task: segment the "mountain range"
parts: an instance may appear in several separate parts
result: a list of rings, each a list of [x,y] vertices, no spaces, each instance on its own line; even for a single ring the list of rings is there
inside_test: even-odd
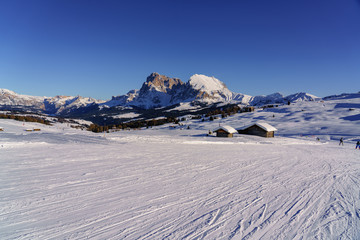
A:
[[[152,73],[147,78],[139,90],[131,90],[127,94],[113,97],[107,101],[98,100],[90,98],[67,96],[42,97],[22,95],[6,89],[0,89],[0,110],[15,110],[28,111],[53,115],[57,116],[78,117],[88,119],[91,117],[108,116],[120,119],[119,114],[129,116],[136,116],[156,110],[160,116],[165,111],[168,113],[174,111],[192,111],[210,107],[223,106],[227,104],[240,104],[244,106],[259,106],[269,104],[280,104],[289,102],[304,101],[313,101],[321,99],[308,93],[298,93],[287,96],[277,93],[272,94],[265,96],[252,96],[244,94],[232,92],[223,82],[215,78],[199,74],[192,75],[186,83],[177,78],[173,78],[162,75],[158,73]],[[123,120],[129,120],[125,116]]]
[[[122,106],[135,106],[146,109],[162,107],[166,107],[177,104],[186,102],[190,102],[194,103],[198,102],[210,104],[219,102],[226,103],[235,103],[249,105],[257,105],[275,103],[281,103],[289,101],[304,101],[302,100],[313,101],[319,99],[319,98],[313,95],[305,93],[298,93],[287,96],[277,93],[272,94],[265,96],[253,96],[233,92],[228,89],[224,83],[214,77],[209,77],[204,75],[196,74],[190,77],[189,81],[185,83],[177,78],[172,78],[153,72],[142,86],[140,90],[132,90],[125,95],[114,97],[109,101],[102,103],[102,105],[113,106],[121,105]]]

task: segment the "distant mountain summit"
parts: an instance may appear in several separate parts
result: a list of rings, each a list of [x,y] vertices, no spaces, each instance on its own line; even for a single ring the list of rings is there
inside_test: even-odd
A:
[[[300,101],[313,101],[321,99],[311,94],[303,93],[298,93],[287,96],[286,97],[280,93],[276,93],[265,96],[251,96],[230,91],[224,83],[215,77],[210,77],[200,74],[195,74],[190,77],[189,81],[185,83],[177,78],[172,78],[156,73],[151,73],[143,84],[140,90],[133,90],[125,95],[114,97],[109,101],[102,104],[110,107],[113,106],[134,106],[146,109],[165,107],[186,102],[211,104],[219,102],[232,103],[238,103],[246,105],[253,105],[257,106],[261,105],[270,104]]]
[[[234,100],[241,101],[246,95],[235,93],[229,90],[224,83],[214,77],[210,77],[200,74],[196,74],[190,77],[189,81],[185,83],[177,78],[171,78],[157,73],[153,73],[149,76],[148,76],[146,81],[142,86],[140,90],[133,90],[126,95],[114,97],[109,101],[103,104],[109,106],[120,105],[135,106],[147,109],[158,107],[164,107],[169,106],[183,102],[200,102],[204,103],[227,102]]]

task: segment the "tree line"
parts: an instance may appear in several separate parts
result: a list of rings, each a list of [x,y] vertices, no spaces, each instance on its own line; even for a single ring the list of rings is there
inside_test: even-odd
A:
[[[87,130],[97,133],[106,131],[107,132],[111,130],[111,129],[115,130],[134,129],[138,129],[144,127],[148,128],[150,127],[162,125],[168,123],[173,123],[178,124],[180,120],[176,118],[172,117],[166,117],[168,118],[157,119],[145,120],[141,120],[133,121],[125,123],[108,125],[104,124],[105,125],[91,124]]]
[[[31,116],[23,116],[11,114],[0,114],[0,119],[11,119],[19,121],[30,122],[35,122],[43,124],[49,125],[52,123],[44,118]]]

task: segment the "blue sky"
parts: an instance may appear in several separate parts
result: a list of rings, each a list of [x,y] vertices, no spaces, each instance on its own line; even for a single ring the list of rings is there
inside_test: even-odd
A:
[[[236,92],[252,95],[260,95],[280,92],[286,95],[303,91],[322,97],[345,92],[358,92],[360,88],[360,0],[250,0],[218,1],[182,0],[174,1],[104,0],[0,0],[0,88],[6,88],[19,93],[39,96],[76,95],[101,99],[109,99],[114,95],[121,95],[132,89],[139,89],[148,75],[153,72],[179,78],[185,82],[195,73],[216,77],[227,84],[229,89]]]

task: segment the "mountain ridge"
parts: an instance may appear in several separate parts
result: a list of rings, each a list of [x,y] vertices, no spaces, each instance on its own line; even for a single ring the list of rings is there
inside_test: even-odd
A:
[[[291,95],[285,96],[280,93],[276,93],[267,95],[253,96],[234,92],[228,89],[225,83],[214,77],[210,77],[200,74],[193,74],[186,83],[177,78],[173,78],[153,72],[149,75],[139,90],[131,90],[125,95],[114,96],[109,100],[105,101],[77,96],[66,96],[44,97],[22,95],[6,89],[0,89],[0,110],[19,109],[60,116],[71,116],[75,115],[79,117],[92,115],[99,116],[109,113],[114,114],[117,112],[128,112],[132,110],[149,112],[153,109],[157,109],[166,108],[166,111],[170,111],[180,104],[187,103],[200,106],[199,108],[219,104],[240,104],[246,106],[259,106],[269,104],[279,104],[300,101],[314,101],[322,99],[307,93],[296,93]]]
[[[311,94],[301,92],[285,96],[280,93],[275,93],[267,95],[252,96],[240,93],[233,92],[221,81],[214,77],[210,77],[200,74],[193,74],[186,84],[177,78],[172,78],[156,73],[152,73],[143,85],[140,90],[133,90],[124,95],[117,96],[102,104],[104,105],[113,106],[117,103],[113,100],[120,100],[117,105],[135,106],[147,109],[159,107],[165,107],[185,102],[192,102],[213,103],[220,102],[237,103],[247,105],[252,105],[256,106],[264,104],[285,103],[289,101],[313,101],[322,99]]]

